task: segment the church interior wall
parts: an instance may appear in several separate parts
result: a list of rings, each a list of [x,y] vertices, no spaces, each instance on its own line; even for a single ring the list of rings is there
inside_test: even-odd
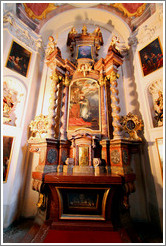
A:
[[[139,52],[141,50],[158,37],[161,43],[161,47],[164,47],[162,42],[163,38],[163,28],[160,14],[157,10],[156,13],[140,26],[137,36],[138,38],[138,43],[135,50],[135,79],[137,88],[139,105],[141,114],[144,121],[144,130],[145,142],[143,152],[145,156],[148,153],[149,158],[144,156],[142,164],[142,169],[145,182],[145,188],[151,219],[153,219],[156,223],[160,223],[162,227],[162,219],[163,215],[161,211],[162,203],[163,203],[162,196],[163,183],[159,157],[158,158],[157,151],[156,138],[162,138],[163,134],[163,126],[154,127],[152,121],[152,107],[148,98],[148,86],[155,81],[163,81],[163,68],[159,68],[159,69],[145,76],[143,74],[140,61]],[[159,210],[157,211],[155,208],[156,199],[159,206]],[[158,212],[160,217],[160,222],[157,220],[156,222]],[[155,193],[151,191],[155,186]]]
[[[158,11],[139,27],[136,46],[129,46],[128,39],[132,35],[128,26],[124,21],[113,14],[107,13],[107,11],[99,10],[94,8],[88,9],[77,8],[60,14],[52,18],[43,25],[36,40],[41,37],[45,49],[50,35],[57,37],[57,45],[60,49],[62,53],[62,57],[69,59],[70,55],[66,45],[67,35],[73,25],[80,31],[85,21],[87,23],[87,27],[90,32],[94,30],[95,26],[99,25],[104,39],[104,46],[100,48],[99,58],[105,57],[111,40],[112,33],[116,34],[129,47],[129,55],[125,57],[123,65],[118,72],[120,76],[118,80],[118,86],[120,101],[121,115],[127,115],[130,111],[142,116],[144,123],[144,134],[145,140],[143,149],[141,149],[141,155],[137,154],[133,157],[132,166],[136,174],[136,192],[132,194],[130,198],[131,210],[131,217],[137,220],[152,221],[159,224],[162,228],[162,194],[162,188],[163,184],[159,159],[156,144],[156,138],[161,138],[163,135],[163,127],[153,127],[148,96],[147,93],[148,87],[153,81],[162,80],[163,68],[161,68],[144,77],[142,71],[140,62],[139,51],[155,39],[159,37],[163,47],[163,30],[161,17]],[[4,30],[3,37],[4,53],[3,57],[4,79],[6,75],[17,80],[24,85],[26,94],[21,122],[19,126],[4,125],[3,130],[4,134],[15,138],[9,173],[7,182],[3,184],[3,201],[4,227],[8,227],[14,220],[18,216],[31,217],[35,216],[37,209],[36,205],[38,198],[37,192],[32,190],[31,172],[35,169],[38,158],[38,154],[28,154],[27,139],[30,137],[29,128],[30,121],[37,115],[41,114],[48,115],[51,86],[51,71],[48,69],[43,57],[38,50],[34,50],[18,39],[6,30]],[[11,45],[13,39],[23,46],[32,53],[28,76],[29,77],[25,77],[16,73],[5,67],[5,65]],[[34,33],[27,27],[28,33],[34,35]]]
[[[41,59],[39,54],[29,47],[23,42],[21,42],[18,38],[8,31],[4,30],[3,41],[4,50],[3,61],[4,66],[3,75],[3,82],[8,81],[10,86],[11,81],[16,81],[17,84],[16,89],[19,83],[24,89],[21,93],[23,94],[20,103],[18,103],[18,110],[15,109],[16,118],[16,124],[10,125],[3,124],[3,136],[9,136],[14,137],[12,153],[12,157],[10,163],[10,167],[7,180],[3,185],[4,221],[4,227],[8,227],[20,214],[20,202],[22,197],[22,193],[23,183],[25,182],[26,174],[27,143],[27,139],[29,135],[29,128],[28,130],[29,121],[34,117],[35,113],[35,107],[37,102],[39,85],[40,85],[40,77],[39,64]],[[24,76],[11,70],[6,67],[6,63],[13,40],[24,47],[26,49],[31,52],[30,64],[27,77]],[[19,111],[22,109],[22,112]],[[18,111],[17,115],[16,111]]]

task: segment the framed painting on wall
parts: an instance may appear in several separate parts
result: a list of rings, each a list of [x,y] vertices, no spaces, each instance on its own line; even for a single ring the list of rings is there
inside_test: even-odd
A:
[[[7,182],[8,175],[9,171],[11,158],[12,154],[12,149],[14,137],[7,136],[3,136],[3,182]]]
[[[92,53],[91,49],[92,47],[88,45],[86,46],[80,46],[82,45],[78,46],[78,50],[77,59],[83,58],[87,58],[92,59]]]
[[[162,67],[163,67],[163,56],[161,47],[160,43],[159,38],[157,38],[141,50],[139,52],[141,63],[142,68],[144,76],[145,76]]]
[[[29,64],[30,64],[31,52],[26,49],[17,43],[18,42],[13,41],[11,47],[8,58],[7,57],[6,67],[26,77],[28,72]]]

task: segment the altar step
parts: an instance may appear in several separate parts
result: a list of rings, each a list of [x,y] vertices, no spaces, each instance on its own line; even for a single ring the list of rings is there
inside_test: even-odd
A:
[[[77,226],[71,224],[71,226],[65,226],[65,224],[61,223],[57,226],[55,223],[50,226],[50,224],[44,223],[39,229],[39,226],[34,224],[28,233],[23,239],[20,243],[132,243],[133,241],[130,237],[127,231],[123,228],[122,228],[118,230],[114,230],[109,225],[99,226],[97,223],[96,227],[92,226],[85,226],[82,224],[77,223]],[[140,239],[136,235],[133,242],[137,242],[141,243]]]

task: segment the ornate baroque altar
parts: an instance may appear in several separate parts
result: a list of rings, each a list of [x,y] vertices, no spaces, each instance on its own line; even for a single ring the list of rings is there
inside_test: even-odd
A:
[[[119,40],[114,37],[109,47],[106,57],[97,60],[98,52],[103,44],[103,39],[101,31],[98,27],[90,34],[85,26],[83,26],[82,33],[78,33],[75,28],[72,28],[68,35],[67,44],[71,53],[71,61],[62,58],[60,49],[57,47],[53,37],[49,37],[49,40],[46,52],[46,61],[47,65],[52,71],[52,89],[50,101],[49,114],[47,117],[42,115],[36,116],[35,120],[31,122],[30,126],[32,131],[35,135],[28,140],[30,152],[36,152],[39,156],[39,160],[35,170],[32,172],[33,184],[33,189],[39,192],[40,196],[38,205],[41,209],[46,211],[46,222],[52,228],[79,228],[87,228],[105,230],[112,230],[121,226],[121,212],[129,209],[128,198],[130,193],[135,191],[134,183],[135,177],[131,167],[131,158],[132,154],[138,151],[141,140],[137,134],[137,130],[141,130],[142,124],[137,117],[130,113],[124,117],[120,117],[120,111],[117,85],[118,73],[118,68],[123,64],[123,55],[124,47],[121,47]],[[124,131],[128,133],[128,137],[122,136]]]

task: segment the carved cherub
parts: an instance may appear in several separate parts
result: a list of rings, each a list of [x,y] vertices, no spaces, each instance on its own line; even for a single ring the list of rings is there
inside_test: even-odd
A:
[[[46,57],[53,53],[54,52],[56,47],[57,41],[54,41],[54,40],[53,36],[49,36],[49,41],[47,45],[47,47],[45,53]]]
[[[119,52],[119,53],[123,55],[123,54],[127,52],[127,50],[126,46],[122,43],[120,41],[119,37],[118,37],[114,35],[113,35],[110,45],[110,46],[114,47],[112,48],[114,49]]]

